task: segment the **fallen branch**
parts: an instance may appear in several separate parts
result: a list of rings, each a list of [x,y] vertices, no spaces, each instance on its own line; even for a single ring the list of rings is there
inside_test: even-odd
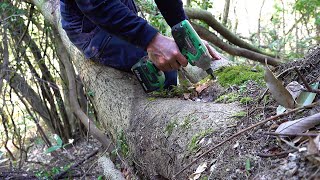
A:
[[[125,179],[120,171],[116,169],[114,165],[110,159],[105,156],[101,156],[103,157],[100,157],[98,161],[100,165],[103,169],[104,173],[106,179],[112,179],[121,180],[125,180]]]
[[[58,174],[53,177],[54,180],[57,180],[64,176],[67,172],[75,168],[81,164],[85,161],[94,156],[100,151],[98,149],[92,152],[84,158],[71,166],[71,167],[66,169],[66,170],[61,172],[61,173]]]
[[[279,60],[269,56],[243,48],[235,47],[229,44],[224,42],[218,37],[207,29],[195,23],[191,23],[195,30],[196,30],[200,37],[209,42],[210,42],[222,50],[225,51],[230,54],[235,56],[239,56],[247,58],[261,63],[265,63],[265,59],[267,59],[268,64],[274,66],[280,65],[281,63]]]
[[[220,34],[230,42],[238,46],[255,52],[261,54],[271,57],[275,58],[275,54],[267,53],[256,47],[244,41],[238,37],[227,28],[217,21],[213,15],[209,12],[205,10],[192,8],[185,8],[186,13],[190,19],[198,19],[203,21],[206,23]]]
[[[263,158],[275,157],[282,156],[286,156],[290,153],[296,152],[298,150],[294,149],[290,149],[292,150],[288,150],[283,152],[272,154],[258,153],[257,152],[257,156],[259,156]]]
[[[300,72],[296,66],[294,69],[298,75],[299,77],[302,81],[308,92],[312,92],[315,93],[320,94],[320,90],[318,89],[313,89],[309,84],[307,81]]]
[[[174,175],[174,179],[181,173],[192,165],[196,162],[201,158],[219,147],[233,139],[238,136],[254,128],[266,123],[267,122],[275,120],[282,117],[304,109],[308,109],[309,108],[314,107],[320,104],[320,102],[316,102],[309,105],[305,106],[290,110],[290,111],[274,116],[273,116],[255,124],[239,131],[231,136],[225,140],[219,143],[215,146],[203,153],[190,163],[179,171],[179,172]]]
[[[68,85],[70,102],[72,109],[73,112],[86,128],[93,136],[95,138],[105,147],[110,147],[110,153],[114,148],[112,142],[108,136],[101,131],[95,124],[91,122],[90,118],[85,114],[81,108],[77,98],[78,97],[77,92],[75,77],[75,73],[69,57],[62,42],[62,41],[58,35],[58,31],[57,33],[55,29],[55,36],[57,48],[57,53],[60,59],[65,67],[68,80]]]
[[[3,171],[1,172],[0,173],[0,179],[37,179],[37,177],[33,174],[27,173],[29,172],[21,171]]]

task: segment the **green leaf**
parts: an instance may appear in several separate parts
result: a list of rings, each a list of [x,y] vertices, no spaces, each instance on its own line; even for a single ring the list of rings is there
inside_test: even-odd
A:
[[[286,108],[280,105],[279,105],[276,110],[277,111],[277,115],[284,113],[286,110]]]
[[[96,92],[90,91],[86,93],[88,94],[87,95],[90,97],[94,97],[95,93]]]
[[[58,146],[62,147],[63,143],[62,139],[57,135],[55,133],[54,138],[56,140],[57,146]]]
[[[98,178],[98,180],[103,180],[104,175],[100,175]]]
[[[296,101],[298,105],[298,107],[307,106],[305,105],[310,105],[314,100],[316,96],[316,93],[308,92],[305,91],[301,92]],[[319,85],[319,82],[315,83],[310,85],[312,89],[318,89]]]
[[[0,7],[3,9],[7,9],[9,6],[9,4],[7,3],[1,3]]]
[[[50,153],[55,151],[61,148],[61,146],[53,146],[49,148],[44,152],[46,153]]]
[[[246,171],[249,175],[250,169],[251,171],[251,166],[250,159],[246,159],[245,168]]]

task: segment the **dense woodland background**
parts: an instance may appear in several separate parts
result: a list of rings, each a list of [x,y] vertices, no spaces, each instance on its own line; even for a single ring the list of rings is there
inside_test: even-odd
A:
[[[88,132],[88,126],[96,126],[98,135],[104,131],[103,126],[96,115],[95,104],[90,100],[96,93],[85,87],[72,61],[64,59],[71,55],[63,48],[59,32],[42,14],[32,1],[14,0],[1,0],[0,5],[0,62],[0,120],[0,171],[6,169],[6,172],[23,171],[31,177],[46,178],[51,178],[67,169],[75,160],[66,160],[67,163],[48,166],[49,160],[39,160],[35,156],[42,154],[56,157],[65,149],[81,144],[84,149],[88,146],[99,147],[104,143],[98,136],[99,143],[91,138],[92,131]],[[275,0],[271,1],[261,0],[257,1],[249,0],[227,0],[223,1],[213,0],[186,0],[185,5],[186,12],[196,30],[202,38],[208,41],[229,61],[235,64],[252,68],[267,60],[270,65],[275,66],[304,57],[310,49],[320,45],[320,0]],[[170,30],[152,0],[136,0],[140,16],[146,19],[162,33],[170,37]],[[126,144],[122,143],[124,139],[121,132],[114,141],[115,148],[119,150],[115,154],[126,157]],[[88,151],[83,151],[82,155],[74,157],[78,160],[87,155]],[[98,172],[93,176],[101,178],[102,172]],[[34,154],[34,149],[38,149],[38,154]],[[241,87],[245,82],[236,85]],[[63,157],[67,159],[68,155],[64,154]],[[90,124],[86,121],[90,119]]]

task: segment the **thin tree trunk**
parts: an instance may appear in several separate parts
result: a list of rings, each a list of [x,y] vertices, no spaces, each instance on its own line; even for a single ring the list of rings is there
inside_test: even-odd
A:
[[[108,137],[107,135],[97,128],[93,121],[89,119],[89,118],[84,112],[81,108],[78,99],[76,83],[76,75],[69,57],[67,52],[64,50],[66,49],[63,44],[63,43],[60,38],[61,37],[56,36],[55,41],[57,48],[57,52],[59,55],[60,60],[62,61],[64,66],[66,70],[66,74],[68,79],[69,97],[71,106],[74,113],[77,117],[85,126],[89,132],[91,134],[100,142],[101,142],[104,147],[106,147],[111,146],[110,150],[114,149],[112,142]],[[58,35],[58,32],[54,33]]]
[[[32,106],[34,111],[38,113],[43,119],[46,123],[46,124],[53,133],[54,131],[54,129],[51,124],[51,120],[47,110],[45,107],[46,106],[43,102],[39,96],[27,83],[24,78],[15,73],[11,73],[11,77],[8,83],[12,88],[19,92],[27,99],[28,103]],[[13,72],[13,70],[9,69],[8,70],[8,71]]]
[[[265,4],[265,0],[263,0],[262,4],[260,8],[258,22],[258,30],[257,35],[258,43],[258,47],[260,47],[261,43],[261,16],[264,4]]]
[[[27,46],[31,51],[35,59],[39,66],[42,73],[42,78],[37,72],[35,68],[30,61],[25,52],[21,52],[22,56],[27,64],[30,70],[37,80],[40,85],[41,93],[44,98],[45,106],[49,115],[49,120],[45,121],[49,126],[53,128],[53,132],[58,134],[62,138],[64,142],[67,142],[70,137],[70,132],[71,132],[68,121],[65,117],[67,113],[66,113],[61,95],[58,86],[56,86],[52,76],[49,71],[47,66],[42,62],[42,58],[41,51],[35,41],[30,36],[29,32],[24,31],[21,39]],[[15,40],[16,44],[20,41],[16,34],[22,34],[19,29],[16,29],[12,23],[10,27],[11,36]],[[18,56],[20,49],[17,48],[17,56]],[[61,117],[59,116],[58,109],[55,107],[58,107]],[[27,28],[26,26],[22,25],[23,29]],[[47,105],[46,100],[50,106],[50,109]],[[52,95],[51,89],[54,93]],[[19,59],[19,57],[15,58]]]
[[[15,160],[15,158],[13,154],[9,148],[8,147],[9,136],[8,127],[8,121],[7,116],[4,111],[3,109],[6,104],[6,100],[5,96],[6,92],[7,91],[3,90],[3,79],[8,79],[9,74],[8,70],[9,62],[9,58],[8,41],[7,30],[7,26],[4,26],[3,29],[3,48],[1,48],[3,55],[3,62],[0,71],[0,95],[2,95],[2,103],[0,108],[0,112],[2,124],[4,129],[5,136],[3,144],[5,148],[8,153],[11,160]]]
[[[320,42],[320,24],[317,24],[316,27],[316,36],[317,34],[316,38],[317,37],[316,41],[319,46]]]
[[[229,15],[230,1],[232,0],[225,0],[225,4],[223,14],[222,24],[225,26],[227,25],[228,15]]]
[[[187,0],[186,3],[186,7],[191,7],[191,1],[193,0]]]

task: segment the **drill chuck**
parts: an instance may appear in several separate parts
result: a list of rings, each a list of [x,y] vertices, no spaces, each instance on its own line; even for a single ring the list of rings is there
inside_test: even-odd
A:
[[[206,73],[211,74],[213,74],[212,70],[208,69],[211,69],[211,62],[212,60],[207,48],[188,20],[185,20],[172,27],[172,35],[181,53],[186,57],[188,61],[191,65],[196,66],[206,71],[208,70],[210,71]]]

